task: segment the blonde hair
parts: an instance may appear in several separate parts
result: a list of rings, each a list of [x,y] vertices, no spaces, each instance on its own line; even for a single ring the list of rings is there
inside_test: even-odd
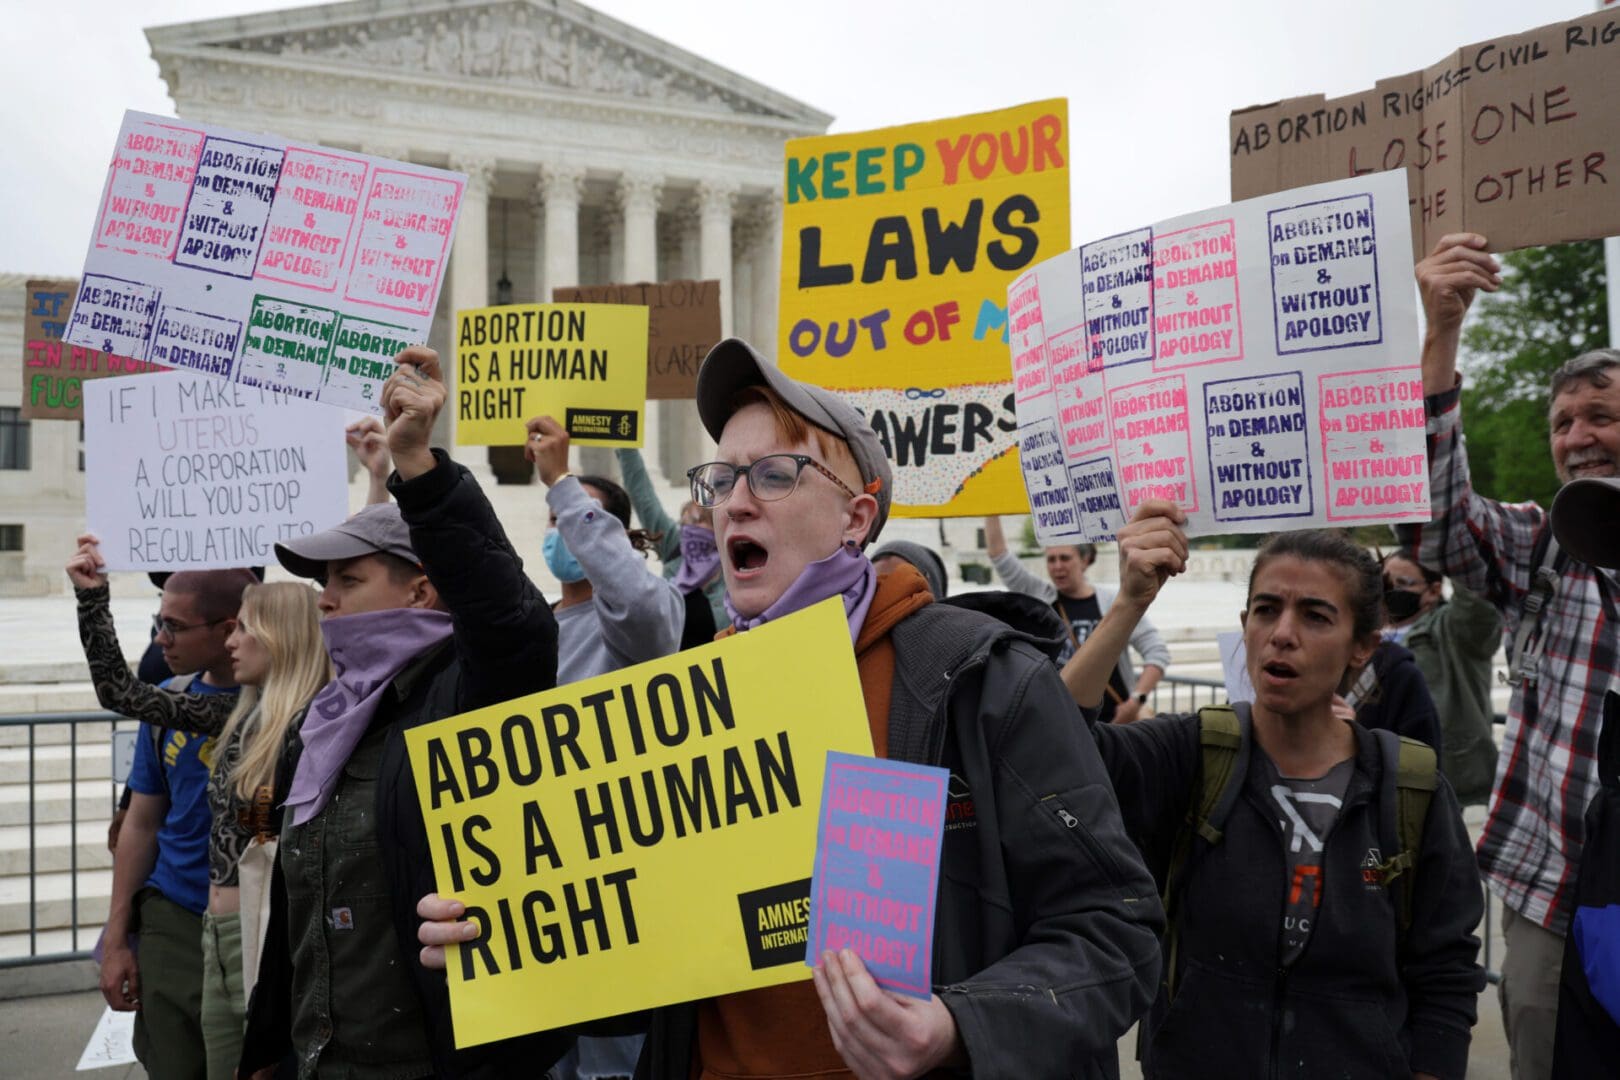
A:
[[[244,591],[238,621],[242,630],[261,641],[270,655],[270,669],[263,686],[245,686],[218,739],[223,747],[237,730],[242,729],[242,750],[229,778],[238,796],[252,805],[260,788],[273,787],[288,725],[331,678],[331,667],[319,626],[316,591],[302,581],[252,585]]]

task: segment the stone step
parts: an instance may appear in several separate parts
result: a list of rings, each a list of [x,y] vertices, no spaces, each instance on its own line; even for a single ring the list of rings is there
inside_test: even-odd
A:
[[[80,780],[75,786],[60,780],[35,785],[33,802],[35,824],[67,823],[76,815],[81,824],[98,820],[106,823],[113,807],[114,789],[109,780]],[[30,799],[27,784],[0,785],[0,826],[26,826],[30,820],[29,813]]]
[[[107,818],[104,814],[100,820],[80,820],[76,825],[66,822],[37,825],[31,831],[27,825],[0,826],[0,877],[29,873],[30,843],[32,839],[34,865],[37,872],[67,871],[75,869],[103,869],[112,866],[112,855],[106,848]],[[77,852],[76,867],[73,856]]]
[[[59,744],[36,746],[32,752],[26,746],[0,748],[0,785],[29,783],[31,759],[34,782],[59,781],[111,778],[112,753],[110,736],[91,739],[81,738],[77,745]]]
[[[40,682],[0,684],[0,716],[61,712],[91,712],[101,710],[92,685],[88,681],[76,682]]]
[[[38,873],[32,878],[21,876],[0,878],[0,933],[27,931],[30,925],[30,909],[33,913],[33,926],[42,929],[66,928],[77,922],[81,925],[106,919],[113,872],[109,869],[80,870],[77,874],[66,872]],[[77,888],[77,918],[73,916],[75,884]]]
[[[107,719],[56,720],[27,723],[11,717],[0,718],[0,748],[26,748],[31,743],[36,746],[59,745],[76,741],[83,743],[109,738],[115,722],[119,728],[134,728],[136,722],[122,718],[115,718],[95,705],[92,696],[92,707],[88,709],[59,709],[55,708],[32,710],[29,715],[61,712],[96,715]],[[0,686],[0,691],[13,688]]]
[[[76,939],[72,928],[40,929],[32,936],[26,931],[0,934],[0,960],[33,956],[45,956],[78,952],[88,952],[92,950],[99,936],[104,920],[105,912],[79,925]]]

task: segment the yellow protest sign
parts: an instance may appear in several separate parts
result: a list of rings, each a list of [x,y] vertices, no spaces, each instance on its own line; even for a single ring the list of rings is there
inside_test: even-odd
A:
[[[456,350],[457,445],[483,446],[523,445],[526,420],[545,413],[556,417],[577,444],[631,447],[642,446],[647,370],[648,308],[616,304],[525,304],[457,311]]]
[[[793,140],[787,144],[778,361],[789,375],[846,392],[876,430],[895,468],[894,513],[901,516],[972,516],[1028,510],[1019,467],[1008,345],[1007,288],[1020,272],[1070,247],[1067,101],[1055,99],[994,112],[872,131]]]
[[[456,1045],[467,1046],[633,1011],[808,978],[804,960],[816,827],[827,750],[871,754],[872,744],[843,605],[837,598],[721,642],[410,730],[406,736],[440,892],[463,899],[484,936],[451,952],[448,975]]]

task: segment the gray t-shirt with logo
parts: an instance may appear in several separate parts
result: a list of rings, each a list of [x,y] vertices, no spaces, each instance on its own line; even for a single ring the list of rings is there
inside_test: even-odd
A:
[[[1263,752],[1255,754],[1263,770],[1262,778],[1273,807],[1278,811],[1290,874],[1283,913],[1281,963],[1291,965],[1301,954],[1309,938],[1322,893],[1321,878],[1322,853],[1328,833],[1338,817],[1353,768],[1353,759],[1345,759],[1319,778],[1283,777],[1274,762]]]

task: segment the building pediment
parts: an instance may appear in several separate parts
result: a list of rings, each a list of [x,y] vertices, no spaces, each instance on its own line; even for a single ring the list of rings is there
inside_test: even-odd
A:
[[[745,118],[771,117],[824,130],[831,116],[571,0],[520,0],[475,4],[428,0],[363,0],[152,28],[146,31],[155,57],[166,73],[174,60],[185,57],[316,64],[326,72],[347,69],[385,80],[391,75],[433,79],[464,88],[525,91],[623,105],[663,106]]]

